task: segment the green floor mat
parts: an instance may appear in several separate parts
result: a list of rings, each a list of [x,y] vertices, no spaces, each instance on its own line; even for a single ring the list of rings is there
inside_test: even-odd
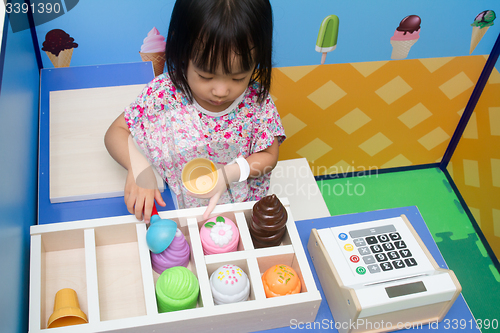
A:
[[[339,215],[407,206],[417,206],[450,269],[454,271],[462,286],[464,297],[478,323],[482,324],[482,331],[497,331],[500,327],[500,309],[498,305],[500,298],[500,277],[478,236],[470,220],[460,204],[444,173],[438,168],[424,169],[380,174],[375,170],[351,175],[352,177],[323,180],[317,182],[331,215]]]

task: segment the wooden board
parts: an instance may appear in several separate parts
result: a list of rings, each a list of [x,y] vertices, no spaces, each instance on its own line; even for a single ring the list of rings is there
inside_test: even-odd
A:
[[[126,171],[111,158],[104,145],[104,136],[109,126],[139,94],[144,87],[144,84],[71,90],[50,91],[50,148],[50,201],[53,203],[118,196],[122,195],[126,177]]]

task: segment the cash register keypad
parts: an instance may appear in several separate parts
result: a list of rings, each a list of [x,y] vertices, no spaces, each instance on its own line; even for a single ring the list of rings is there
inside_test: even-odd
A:
[[[337,236],[343,247],[345,255],[353,266],[356,273],[362,275],[368,272],[372,274],[379,273],[385,271],[397,270],[418,265],[406,243],[396,229],[394,225],[387,225],[364,229],[350,231],[348,233],[341,233]]]

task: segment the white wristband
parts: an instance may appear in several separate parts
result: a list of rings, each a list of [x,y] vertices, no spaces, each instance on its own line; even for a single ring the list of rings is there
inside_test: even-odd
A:
[[[238,165],[240,169],[240,176],[238,182],[243,182],[241,181],[247,180],[250,174],[250,168],[249,164],[246,159],[242,157],[238,157],[235,161]]]

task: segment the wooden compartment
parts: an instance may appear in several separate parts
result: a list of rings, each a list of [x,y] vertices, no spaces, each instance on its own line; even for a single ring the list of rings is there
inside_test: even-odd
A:
[[[127,224],[123,225],[115,225],[99,227],[95,229],[95,237],[98,292],[100,315],[100,320],[102,321],[133,317],[146,315],[146,311],[144,291],[141,270],[140,256],[139,251],[136,228],[134,224]]]
[[[254,248],[248,228],[248,224],[254,202],[220,205],[213,211],[212,216],[222,215],[235,221],[240,233],[238,251],[205,256],[201,245],[199,230],[204,221],[202,217],[205,207],[199,208],[160,212],[160,218],[174,220],[190,244],[191,256],[188,268],[197,276],[200,287],[200,293],[197,308],[167,313],[158,313],[154,287],[159,275],[152,270],[150,253],[146,243],[146,225],[136,220],[134,216],[124,216],[35,226],[31,228],[30,304],[30,332],[48,332],[54,330],[46,328],[48,318],[52,313],[55,291],[66,287],[73,288],[78,294],[81,308],[87,315],[89,323],[69,327],[57,328],[57,332],[155,332],[167,330],[202,331],[218,330],[223,332],[240,331],[254,331],[289,326],[292,319],[303,322],[314,321],[321,301],[320,293],[317,289],[286,198],[280,198],[288,213],[286,239],[278,246],[259,249]],[[212,296],[209,279],[212,272],[223,264],[234,264],[241,267],[249,277],[251,286],[250,296],[248,301],[215,306]],[[302,291],[298,294],[272,298],[266,298],[260,277],[266,269],[275,264],[286,264],[294,268],[301,278]]]
[[[46,328],[48,320],[53,311],[55,295],[59,289],[67,288],[71,288],[75,290],[79,296],[80,307],[86,314],[88,309],[86,296],[87,288],[85,259],[84,230],[69,230],[67,231],[61,231],[48,234],[39,235],[32,239],[32,256],[32,261],[38,264],[35,269],[39,272],[38,291],[41,295],[38,301],[39,312],[35,324],[41,329]],[[33,256],[36,252],[36,257]]]

